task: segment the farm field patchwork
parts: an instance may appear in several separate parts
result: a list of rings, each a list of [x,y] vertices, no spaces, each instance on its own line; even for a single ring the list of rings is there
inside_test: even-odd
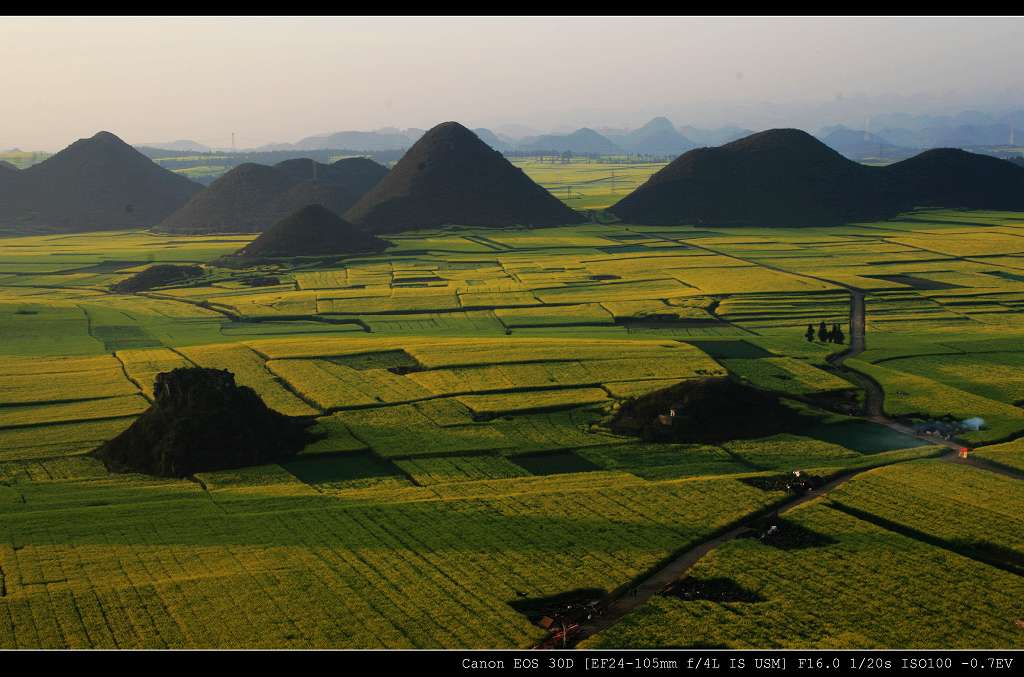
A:
[[[920,210],[891,222],[831,228],[645,227],[615,222],[542,229],[447,228],[398,234],[383,254],[268,266],[277,284],[250,288],[251,271],[220,268],[215,261],[253,236],[171,237],[136,231],[0,238],[0,647],[530,647],[546,635],[511,603],[587,588],[620,594],[667,560],[741,521],[769,512],[791,495],[757,484],[798,469],[830,477],[859,473],[829,494],[786,515],[786,521],[825,537],[813,547],[783,550],[750,538],[729,541],[699,561],[690,576],[729,579],[762,601],[725,603],[653,597],[619,624],[586,641],[592,646],[1024,646],[1021,607],[1020,480],[941,459],[943,439],[914,436],[856,416],[864,397],[858,381],[828,359],[848,347],[818,339],[819,323],[840,324],[849,342],[850,289],[865,293],[867,345],[844,366],[876,380],[884,391],[883,410],[912,430],[982,417],[981,429],[956,433],[981,460],[1021,470],[1024,254],[1007,247],[1024,233],[1019,214]],[[196,475],[193,481],[110,474],[88,453],[129,426],[152,402],[155,374],[190,364],[227,369],[278,412],[308,418],[318,439],[281,464]],[[613,434],[607,420],[625,401],[689,380],[729,375],[786,398],[807,416],[802,428],[765,437],[699,445]],[[605,207],[617,193],[603,177],[640,182],[657,167],[535,162],[525,169],[560,187],[577,209]],[[110,286],[149,265],[168,262],[204,264],[203,277],[137,294],[113,294]],[[954,629],[940,619],[960,609],[965,627]]]
[[[1019,616],[1024,584],[1020,576],[889,530],[816,502],[787,514],[782,528],[805,530],[833,541],[792,548],[775,547],[753,538],[733,539],[698,562],[686,575],[695,581],[724,580],[751,595],[747,601],[686,600],[658,595],[615,626],[583,643],[592,648],[636,647],[813,648],[1005,648],[1022,646],[1021,633],[1013,621]]]

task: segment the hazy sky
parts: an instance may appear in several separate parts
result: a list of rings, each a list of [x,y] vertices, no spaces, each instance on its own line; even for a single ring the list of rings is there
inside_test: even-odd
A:
[[[1024,19],[958,19],[514,18],[4,18],[0,19],[0,88],[6,101],[0,123],[0,148],[54,149],[104,128],[134,143],[190,138],[210,145],[227,146],[234,130],[240,148],[338,130],[428,126],[452,118],[477,127],[517,123],[545,130],[595,126],[638,126],[654,115],[668,115],[676,124],[814,127],[884,112],[946,112],[967,109],[993,110],[1024,104]]]

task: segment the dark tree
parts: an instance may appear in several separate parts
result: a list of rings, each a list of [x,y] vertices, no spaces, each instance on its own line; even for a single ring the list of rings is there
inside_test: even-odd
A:
[[[834,324],[832,331],[833,337],[833,341],[838,344],[845,344],[845,336],[839,324]]]
[[[806,331],[805,335],[807,342],[814,342],[815,331],[813,325],[809,324]]]
[[[824,321],[821,321],[819,325],[818,332],[818,337],[819,341],[823,343],[828,342],[829,335],[829,331]]]
[[[224,370],[201,368],[178,368],[157,375],[154,384],[154,402],[134,423],[118,436],[102,445],[92,453],[112,472],[136,472],[165,477],[186,477],[195,473],[276,463],[292,457],[317,436],[307,430],[312,419],[287,416],[270,409],[253,389],[235,384],[234,374]]]

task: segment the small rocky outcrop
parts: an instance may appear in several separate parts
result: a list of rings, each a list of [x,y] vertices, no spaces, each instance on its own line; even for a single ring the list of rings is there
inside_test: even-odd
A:
[[[134,293],[181,282],[200,277],[204,274],[203,267],[196,265],[158,264],[145,269],[111,286],[112,291],[120,293]]]

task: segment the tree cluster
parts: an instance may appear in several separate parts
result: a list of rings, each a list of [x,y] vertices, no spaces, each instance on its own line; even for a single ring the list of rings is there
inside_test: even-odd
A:
[[[808,342],[814,342],[815,336],[820,343],[826,343],[845,344],[845,336],[839,324],[833,324],[831,328],[827,327],[826,323],[821,321],[816,331],[813,324],[809,324],[805,333],[805,337]]]

